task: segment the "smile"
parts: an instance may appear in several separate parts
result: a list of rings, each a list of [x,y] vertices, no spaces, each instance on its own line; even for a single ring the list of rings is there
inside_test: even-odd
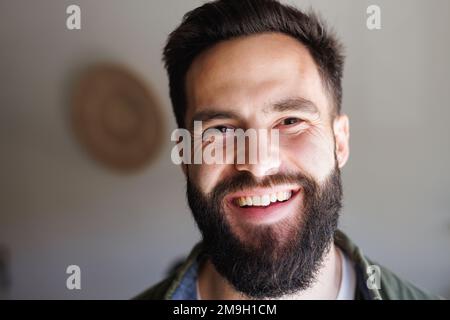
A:
[[[241,196],[235,199],[235,203],[241,207],[250,207],[259,206],[266,207],[270,205],[271,203],[282,202],[289,200],[293,194],[293,190],[286,191],[280,191],[272,193],[261,195],[245,196]]]
[[[226,199],[228,211],[234,218],[240,220],[242,219],[248,222],[260,224],[264,224],[276,222],[296,213],[302,200],[302,188],[296,187],[282,186],[284,187],[252,189],[228,195]]]

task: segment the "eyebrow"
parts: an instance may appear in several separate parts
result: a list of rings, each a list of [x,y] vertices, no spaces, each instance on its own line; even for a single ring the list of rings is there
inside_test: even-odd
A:
[[[310,114],[317,114],[318,110],[317,106],[311,101],[304,98],[298,97],[280,100],[264,108],[263,111],[264,113],[275,112],[298,111]],[[191,127],[195,121],[200,121],[205,122],[217,119],[237,119],[240,117],[238,113],[231,111],[207,110],[196,112],[192,118]]]
[[[215,119],[222,119],[239,118],[238,114],[232,111],[222,111],[208,110],[204,110],[206,111],[202,111],[195,113],[192,119],[192,122],[197,121],[203,121],[203,122]]]
[[[311,114],[315,114],[318,113],[318,109],[316,105],[311,101],[307,99],[299,97],[290,98],[279,101],[264,109],[263,112],[278,112],[295,111],[299,111]]]

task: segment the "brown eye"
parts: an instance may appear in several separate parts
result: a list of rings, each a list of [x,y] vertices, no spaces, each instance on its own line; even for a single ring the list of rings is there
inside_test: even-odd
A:
[[[281,124],[284,125],[293,125],[299,123],[301,120],[297,118],[287,118],[283,120],[282,120]]]
[[[232,127],[223,125],[219,125],[208,129],[204,131],[202,135],[203,139],[203,141],[215,141],[215,140],[220,138],[221,139],[225,136],[234,134],[236,128]]]
[[[220,131],[220,132],[224,134],[228,134],[233,133],[235,129],[233,127],[223,126],[218,126],[213,128],[216,129]]]

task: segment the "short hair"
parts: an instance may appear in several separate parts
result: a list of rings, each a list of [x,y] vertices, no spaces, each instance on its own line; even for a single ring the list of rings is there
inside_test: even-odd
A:
[[[270,33],[274,32],[286,34],[298,40],[308,49],[317,67],[323,83],[332,99],[334,115],[339,114],[341,110],[342,94],[342,79],[344,59],[343,47],[332,31],[328,29],[323,21],[311,10],[305,13],[292,6],[282,4],[276,0],[217,0],[205,4],[185,14],[181,23],[169,36],[163,52],[163,60],[168,74],[170,95],[173,109],[178,126],[184,129],[187,104],[185,85],[186,74],[195,58],[201,53],[219,42],[239,37],[263,33]]]

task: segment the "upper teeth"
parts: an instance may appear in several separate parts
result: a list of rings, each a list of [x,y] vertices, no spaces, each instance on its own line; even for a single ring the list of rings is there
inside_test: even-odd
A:
[[[276,193],[259,196],[246,196],[240,197],[237,199],[237,203],[238,203],[240,207],[247,206],[267,206],[271,203],[273,203],[279,201],[284,201],[290,199],[292,195],[292,191],[286,191],[284,192],[278,192]]]

